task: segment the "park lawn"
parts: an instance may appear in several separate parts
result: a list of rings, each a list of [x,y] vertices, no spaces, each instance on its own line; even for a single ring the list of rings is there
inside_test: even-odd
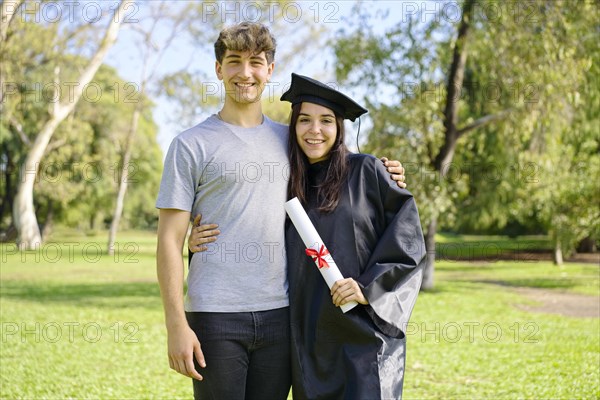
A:
[[[101,255],[106,236],[86,236],[73,232],[61,232],[58,240],[48,243],[36,252],[17,253],[13,245],[0,244],[0,399],[24,398],[183,399],[192,397],[191,382],[169,369],[166,354],[166,339],[161,302],[155,276],[155,234],[142,232],[121,233],[114,256]],[[407,331],[407,353],[404,399],[474,398],[493,398],[600,398],[600,324],[598,318],[580,318],[523,311],[518,304],[531,304],[532,300],[514,292],[511,287],[524,286],[599,296],[599,268],[593,264],[568,264],[560,268],[545,262],[515,260],[481,263],[443,261],[437,264],[435,290],[420,295]]]
[[[531,287],[549,287],[538,283],[554,283],[552,290],[594,294],[597,300],[599,295],[598,265],[569,264],[560,269],[549,263],[497,263],[490,265],[466,265],[458,263],[442,263],[438,265],[436,290],[420,294],[408,329],[407,372],[405,384],[405,399],[466,398],[497,398],[568,399],[597,398],[600,394],[600,327],[598,318],[579,318],[522,311],[515,306],[534,302],[511,291],[511,286],[532,283]],[[569,281],[569,285],[560,285],[561,280]],[[496,284],[502,281],[509,286]]]

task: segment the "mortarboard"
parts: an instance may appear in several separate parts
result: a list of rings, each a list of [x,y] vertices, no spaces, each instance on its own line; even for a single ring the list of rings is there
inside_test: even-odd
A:
[[[290,102],[294,105],[303,102],[308,102],[318,104],[328,108],[347,119],[353,122],[361,115],[369,111],[364,108],[347,96],[340,92],[312,78],[292,73],[292,78],[290,88],[282,95],[281,100]]]

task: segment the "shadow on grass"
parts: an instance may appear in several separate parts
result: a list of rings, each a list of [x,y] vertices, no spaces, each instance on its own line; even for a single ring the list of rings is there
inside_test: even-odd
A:
[[[0,282],[0,296],[4,299],[22,300],[46,303],[53,302],[87,306],[112,307],[118,306],[122,303],[127,306],[155,308],[160,306],[160,295],[158,284],[154,282],[121,282],[90,284],[61,284],[42,282],[8,281]]]
[[[419,295],[423,295],[460,294],[467,294],[477,290],[488,290],[485,286],[477,284],[479,283],[472,280],[454,280],[450,281],[444,280],[438,280],[434,285],[433,289],[421,289]]]
[[[509,264],[505,263],[499,264],[495,262],[487,262],[484,261],[480,262],[455,262],[455,264],[449,264],[447,263],[441,266],[436,267],[439,272],[473,272],[479,271],[483,272],[504,271],[517,270],[525,267],[531,267],[536,265],[536,261],[531,261],[524,265],[522,264]],[[542,268],[546,267],[542,264]]]
[[[570,289],[578,285],[578,284],[575,280],[562,278],[563,279],[535,278],[528,279],[500,280],[473,280],[472,282],[497,285],[501,286],[518,288],[519,287],[547,289]]]

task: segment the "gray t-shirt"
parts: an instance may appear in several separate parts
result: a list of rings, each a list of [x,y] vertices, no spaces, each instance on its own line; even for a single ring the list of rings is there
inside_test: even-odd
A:
[[[192,217],[202,212],[202,223],[218,223],[221,232],[216,242],[209,245],[206,252],[196,253],[192,258],[187,280],[188,285],[185,302],[185,311],[240,312],[267,310],[288,306],[284,227],[289,165],[287,154],[288,127],[265,118],[261,126],[245,128],[223,122],[214,115],[198,125],[179,134],[172,142],[167,154],[156,207],[191,211]]]

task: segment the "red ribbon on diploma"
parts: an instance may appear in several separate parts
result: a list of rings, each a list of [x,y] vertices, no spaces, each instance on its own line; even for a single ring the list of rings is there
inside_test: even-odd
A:
[[[318,268],[320,269],[326,267],[324,268],[329,268],[329,264],[325,261],[324,257],[330,254],[328,250],[326,249],[324,245],[321,245],[321,247],[319,251],[316,250],[311,248],[307,248],[304,252],[314,260],[312,261],[318,261]]]

